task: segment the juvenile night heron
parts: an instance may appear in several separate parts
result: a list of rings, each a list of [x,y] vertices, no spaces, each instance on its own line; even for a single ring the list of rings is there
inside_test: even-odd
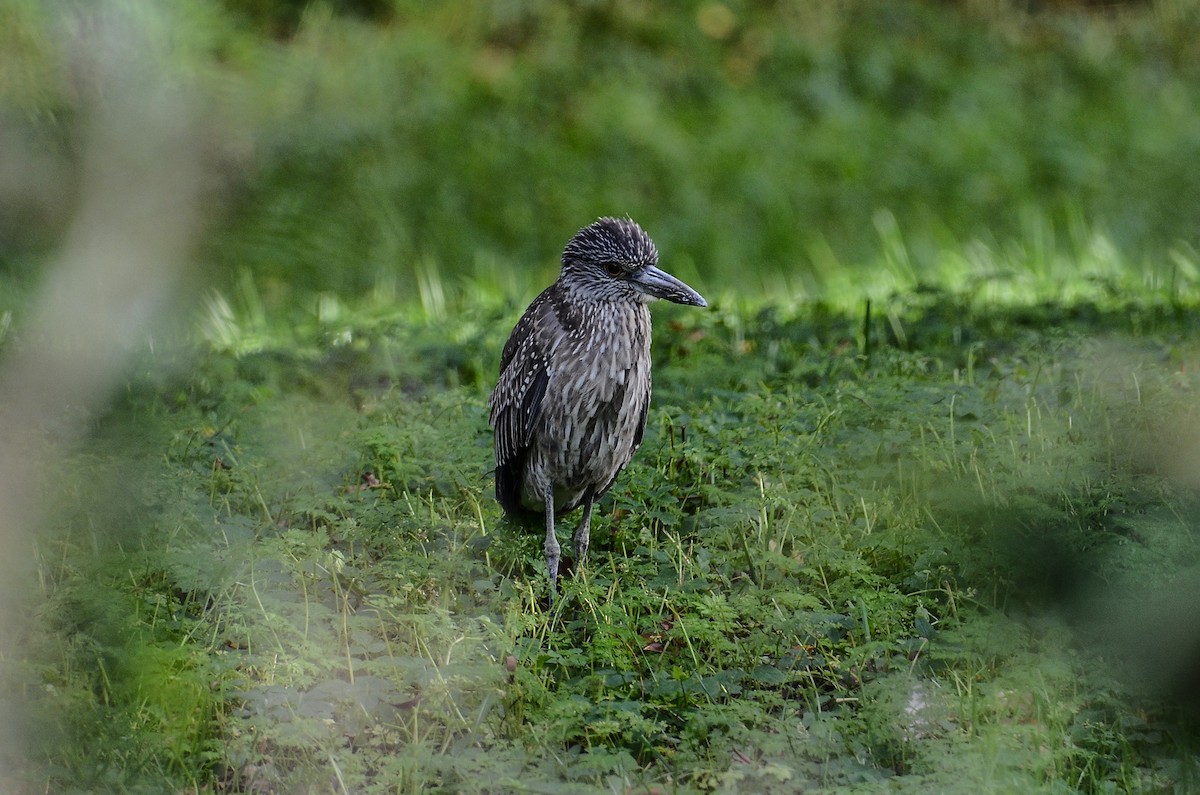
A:
[[[502,352],[499,382],[490,396],[490,420],[494,429],[497,499],[508,516],[544,519],[546,560],[552,600],[562,551],[555,532],[555,518],[583,506],[582,518],[574,537],[576,561],[581,563],[588,549],[592,504],[611,487],[642,441],[651,391],[650,314],[646,304],[659,298],[702,308],[707,303],[695,290],[657,267],[658,252],[651,238],[632,220],[605,217],[580,230],[565,246],[559,279],[534,300],[514,328]]]

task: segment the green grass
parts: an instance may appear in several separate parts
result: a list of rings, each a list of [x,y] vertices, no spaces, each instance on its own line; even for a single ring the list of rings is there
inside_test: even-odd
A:
[[[1188,792],[1197,789],[1197,472],[1200,269],[1195,243],[1200,15],[1190,1],[1024,11],[1004,3],[814,2],[794,6],[729,2],[648,10],[637,3],[307,5],[304,10],[234,1],[141,8],[152,52],[188,78],[217,190],[199,257],[216,285],[138,357],[115,404],[87,421],[87,438],[36,475],[49,503],[27,567],[32,590],[16,643],[1,649],[0,709],[22,736],[0,738],[0,789],[13,792],[491,792]],[[709,312],[655,307],[655,395],[643,448],[599,509],[588,563],[563,577],[561,601],[548,611],[541,538],[507,523],[492,498],[486,400],[507,330],[551,275],[564,239],[600,213],[631,213],[653,233],[668,267],[711,299]],[[0,344],[6,354],[27,344],[22,321],[47,259],[70,224],[87,103],[49,5],[18,0],[0,6],[0,104],[5,162],[25,164],[0,187]]]
[[[1194,501],[1189,492],[1197,364],[1195,295],[1144,288],[1119,300],[1040,303],[925,290],[876,299],[870,317],[829,307],[721,306],[707,313],[660,309],[655,331],[656,393],[645,445],[597,514],[589,564],[565,578],[556,608],[546,612],[541,539],[507,523],[490,496],[490,442],[485,406],[496,354],[516,311],[487,296],[455,305],[448,319],[413,320],[373,305],[330,304],[290,327],[257,327],[253,311],[213,309],[199,349],[147,355],[125,397],[57,476],[63,500],[38,549],[44,604],[29,618],[30,647],[5,699],[31,715],[37,738],[17,791],[185,791],[400,792],[1188,791],[1196,779],[1192,640],[1197,630],[1183,606],[1197,587]]]

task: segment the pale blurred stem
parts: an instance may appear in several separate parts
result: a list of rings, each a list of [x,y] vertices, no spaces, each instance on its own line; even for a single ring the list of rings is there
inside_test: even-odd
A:
[[[79,59],[88,77],[81,103],[87,126],[83,171],[73,222],[60,253],[47,266],[46,277],[26,316],[28,320],[11,335],[0,369],[0,581],[0,666],[19,654],[18,617],[34,597],[31,535],[38,530],[43,507],[54,499],[53,488],[39,482],[48,464],[65,454],[85,429],[88,416],[106,402],[124,374],[130,358],[170,299],[197,230],[201,148],[188,121],[195,117],[195,91],[185,91],[174,75],[169,54],[156,50],[146,31],[148,23],[128,6],[98,2],[62,25],[69,32],[63,49]]]

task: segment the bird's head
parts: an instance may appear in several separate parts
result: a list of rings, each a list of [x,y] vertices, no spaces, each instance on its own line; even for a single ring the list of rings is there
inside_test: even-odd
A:
[[[656,246],[644,230],[632,219],[604,217],[582,229],[569,241],[563,253],[560,281],[580,298],[597,301],[646,303],[660,298],[681,304],[702,307],[707,306],[705,299],[688,285],[657,267],[658,253]]]

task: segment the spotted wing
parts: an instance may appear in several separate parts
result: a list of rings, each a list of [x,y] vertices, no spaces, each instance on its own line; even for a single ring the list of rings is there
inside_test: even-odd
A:
[[[496,498],[507,514],[516,515],[530,513],[521,503],[522,480],[526,458],[541,414],[543,400],[549,378],[548,352],[539,334],[548,308],[545,292],[529,308],[516,325],[502,352],[499,381],[490,398],[490,421],[494,430],[496,470]]]

